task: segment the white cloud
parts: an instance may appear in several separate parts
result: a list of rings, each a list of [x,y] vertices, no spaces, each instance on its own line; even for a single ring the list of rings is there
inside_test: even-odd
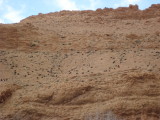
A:
[[[0,6],[1,6],[4,0],[0,0]]]
[[[102,4],[102,0],[82,0],[85,2],[81,2],[76,0],[43,0],[44,3],[49,6],[54,6],[54,11],[55,9],[62,10],[85,10],[83,9],[87,10],[89,9],[94,10],[98,7],[97,6]]]
[[[0,23],[16,23],[20,21],[20,20],[24,18],[22,14],[24,11],[25,6],[23,5],[20,6],[22,7],[18,10],[13,7],[8,3],[10,3],[9,0],[0,0]]]
[[[4,20],[2,19],[0,19],[0,23],[4,23]]]
[[[70,0],[56,0],[56,2],[61,9],[64,10],[78,10],[78,8],[75,2]]]
[[[16,10],[10,6],[6,6],[7,10],[7,11],[3,16],[4,19],[12,23],[16,23],[20,21],[20,20],[24,18],[21,14],[22,14],[23,10]]]

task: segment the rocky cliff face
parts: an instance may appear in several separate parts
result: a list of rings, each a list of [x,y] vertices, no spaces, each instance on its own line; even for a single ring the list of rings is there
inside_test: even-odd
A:
[[[95,11],[63,11],[55,13],[43,14],[29,17],[23,20],[19,24],[0,25],[0,120],[87,120],[97,120],[101,119],[114,120],[118,120],[122,119],[127,120],[160,120],[160,114],[160,53],[160,5],[153,5],[149,8],[142,11],[136,6],[131,5],[129,8],[107,9],[98,9]]]

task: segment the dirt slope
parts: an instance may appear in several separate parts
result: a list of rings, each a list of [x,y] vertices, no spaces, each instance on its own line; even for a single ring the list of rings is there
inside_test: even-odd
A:
[[[0,24],[0,120],[91,120],[103,119],[114,120],[122,119],[127,120],[160,120],[160,55],[160,5],[153,5],[149,8],[143,11],[138,9],[138,6],[131,6],[127,8],[107,9],[98,9],[95,11],[64,11],[46,14],[40,14],[36,16],[31,16],[23,20],[17,24]]]

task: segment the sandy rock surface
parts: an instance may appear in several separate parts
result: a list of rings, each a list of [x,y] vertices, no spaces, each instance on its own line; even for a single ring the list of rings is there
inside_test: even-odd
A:
[[[153,5],[149,8],[143,11],[138,9],[138,6],[131,6],[127,8],[107,9],[98,9],[95,11],[64,11],[46,14],[40,14],[36,16],[31,16],[23,20],[17,24],[0,24],[0,120],[92,120],[140,120],[160,120],[160,31],[160,5]]]

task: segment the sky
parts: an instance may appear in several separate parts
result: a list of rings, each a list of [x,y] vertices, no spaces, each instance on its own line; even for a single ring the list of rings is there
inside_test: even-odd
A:
[[[0,0],[0,23],[6,23],[4,24],[13,23],[17,23],[21,20],[29,16],[34,15],[41,13],[45,14],[46,13],[55,12],[63,10],[95,10],[98,8],[102,8],[102,9],[106,7],[108,8],[127,7],[131,4],[135,5],[136,4],[140,6],[138,7],[142,10],[147,8],[153,4],[160,4],[160,0]]]

